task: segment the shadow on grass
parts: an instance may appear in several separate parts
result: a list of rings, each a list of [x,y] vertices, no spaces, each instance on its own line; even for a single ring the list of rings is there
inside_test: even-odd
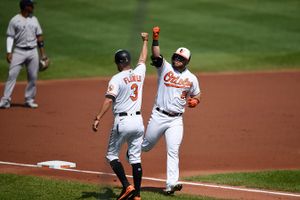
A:
[[[167,196],[170,196],[165,193],[167,192],[162,191],[166,188],[156,187],[142,187],[141,191],[151,192],[156,193]]]
[[[111,188],[107,187],[105,188],[103,188],[101,192],[82,192],[82,196],[79,198],[77,199],[87,199],[93,197],[96,199],[103,200],[107,200],[112,198],[116,198],[117,197],[116,195]]]
[[[82,192],[82,196],[79,198],[77,199],[87,199],[92,197],[93,198],[100,200],[107,200],[112,198],[116,198],[118,195],[113,192],[112,188],[106,187],[104,188],[103,188],[101,192]],[[171,196],[169,195],[168,195],[162,190],[165,188],[155,187],[142,187],[141,190],[143,192],[149,192],[156,193],[167,196]],[[120,189],[121,191],[121,188]]]

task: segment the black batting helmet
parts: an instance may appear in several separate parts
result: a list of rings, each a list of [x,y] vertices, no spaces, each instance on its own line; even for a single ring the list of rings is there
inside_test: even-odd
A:
[[[120,50],[116,51],[115,56],[115,62],[117,65],[121,65],[125,66],[130,64],[131,60],[131,58],[130,54],[127,50],[119,49]]]
[[[32,0],[21,0],[19,4],[20,5],[20,9],[23,10],[24,10],[26,6],[33,6],[35,2]]]

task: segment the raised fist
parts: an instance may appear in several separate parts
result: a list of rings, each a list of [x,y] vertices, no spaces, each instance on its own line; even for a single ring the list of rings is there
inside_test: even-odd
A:
[[[149,34],[145,32],[143,32],[142,31],[141,36],[143,40],[144,41],[148,41],[148,36]]]
[[[153,27],[153,40],[158,40],[159,38],[160,29],[157,25],[156,27]]]

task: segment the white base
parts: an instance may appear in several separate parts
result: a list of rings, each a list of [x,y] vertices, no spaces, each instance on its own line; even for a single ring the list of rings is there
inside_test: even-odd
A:
[[[40,167],[46,167],[56,169],[61,169],[76,168],[76,163],[69,162],[65,161],[53,160],[55,161],[49,161],[41,162],[37,163],[37,166]]]

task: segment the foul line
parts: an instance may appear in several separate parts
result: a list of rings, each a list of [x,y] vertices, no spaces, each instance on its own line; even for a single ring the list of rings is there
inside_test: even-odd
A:
[[[249,189],[236,187],[219,185],[209,184],[191,182],[181,181],[179,182],[185,185],[198,186],[206,187],[223,189],[230,190],[242,191],[246,192],[261,193],[268,194],[285,196],[296,197],[300,197],[300,194],[289,193],[263,190],[255,189]],[[60,169],[55,169],[58,170],[67,171],[83,173],[90,174],[105,175],[112,176],[116,176],[116,175],[112,173],[102,172],[91,171],[87,170],[69,169],[62,168]],[[19,166],[26,167],[41,168],[40,166],[31,164],[24,164],[20,163],[8,162],[0,161],[0,164],[7,165]],[[163,179],[148,177],[143,177],[144,180],[147,180],[161,182],[167,182],[165,181],[167,180]],[[126,177],[132,178],[132,176],[130,175],[126,175]]]

